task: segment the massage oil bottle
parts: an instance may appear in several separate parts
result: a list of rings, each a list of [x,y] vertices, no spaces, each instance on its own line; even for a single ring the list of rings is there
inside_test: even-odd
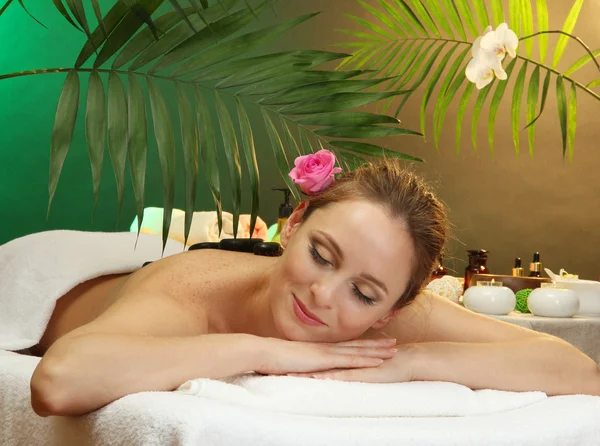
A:
[[[284,202],[280,204],[279,208],[277,224],[277,228],[276,232],[271,241],[273,242],[280,243],[280,235],[287,220],[292,213],[293,209],[290,203],[290,196],[291,194],[289,188],[274,188],[272,189],[284,192],[285,196]]]

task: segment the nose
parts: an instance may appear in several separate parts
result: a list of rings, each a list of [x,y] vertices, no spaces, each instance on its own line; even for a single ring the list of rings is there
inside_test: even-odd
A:
[[[332,307],[335,297],[335,289],[336,287],[335,280],[329,276],[325,276],[320,278],[320,280],[313,282],[310,287],[310,290],[313,296],[314,301],[319,307],[330,308]]]

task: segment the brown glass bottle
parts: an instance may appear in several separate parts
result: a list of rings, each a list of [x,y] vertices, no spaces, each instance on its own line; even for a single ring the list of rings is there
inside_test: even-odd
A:
[[[486,265],[489,251],[481,249],[483,250],[467,250],[468,255],[469,259],[469,265],[465,268],[464,287],[464,292],[468,288],[471,278],[475,274],[489,274],[489,270],[488,270]]]
[[[448,273],[444,266],[443,265],[443,258],[444,257],[440,256],[438,265],[437,266],[433,271],[431,275],[431,280],[434,280],[442,277],[448,274]]]

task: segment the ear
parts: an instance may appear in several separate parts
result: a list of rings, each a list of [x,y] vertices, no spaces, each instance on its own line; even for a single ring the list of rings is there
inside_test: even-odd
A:
[[[378,320],[372,325],[372,328],[377,330],[383,328],[389,324],[396,316],[400,310],[401,309],[393,309],[388,312],[388,313]]]
[[[289,240],[297,227],[300,223],[303,215],[305,211],[308,206],[309,202],[308,200],[304,200],[297,206],[286,222],[281,232],[280,237],[280,242],[283,248],[285,248],[289,242]]]

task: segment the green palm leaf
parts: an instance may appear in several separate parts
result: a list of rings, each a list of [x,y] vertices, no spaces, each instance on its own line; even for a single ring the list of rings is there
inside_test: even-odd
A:
[[[464,91],[459,105],[456,123],[456,153],[458,154],[460,146],[462,130],[462,123],[465,112],[471,95],[474,90],[475,84],[471,83],[468,83]]]
[[[132,10],[130,10],[119,24],[115,28],[111,33],[102,47],[94,63],[94,68],[99,68],[115,54],[145,23],[141,17]],[[148,14],[152,14],[161,4],[164,0],[140,0],[139,4]]]
[[[480,25],[481,30],[485,29],[487,26],[491,24],[488,14],[486,6],[485,0],[474,0],[473,4],[474,4],[475,11]]]
[[[300,132],[301,134],[301,143],[302,151],[303,155],[307,155],[314,152],[312,145],[306,133],[307,132]]]
[[[188,18],[186,13],[181,6],[177,0],[169,0],[174,9],[179,15],[188,27],[195,33],[196,31],[195,27],[192,24]],[[203,22],[208,26],[209,25],[208,23],[201,12],[199,12],[198,15]]]
[[[173,11],[160,17],[156,20],[157,28],[162,18],[170,14],[178,19],[178,24],[167,31],[164,36],[157,40],[153,39],[150,43],[133,62],[130,67],[131,70],[136,70],[175,48],[194,35],[194,33],[185,23],[179,23],[182,17]],[[144,45],[149,39],[147,34],[143,35],[140,31],[128,44],[121,52],[126,54],[121,57],[121,55],[115,60],[121,63],[126,63],[129,59],[129,53],[134,53],[136,48]],[[221,8],[215,5],[210,7],[204,11],[205,18],[212,24],[210,29],[214,30],[215,22],[221,19],[226,15]],[[198,16],[191,16],[190,21],[195,27],[200,28],[204,26]],[[238,0],[223,0],[225,7],[229,10],[238,3]],[[169,24],[165,17],[165,23],[160,23],[163,29],[167,29]],[[137,41],[139,35],[142,42]]]
[[[97,71],[93,71],[90,75],[88,86],[86,113],[86,137],[91,166],[92,174],[94,197],[94,206],[93,215],[95,215],[99,194],[106,137],[106,106],[105,93],[102,81]]]
[[[358,107],[397,95],[405,94],[407,91],[392,91],[394,92],[374,93],[337,93],[329,96],[325,96],[317,98],[304,100],[295,104],[291,104],[282,108],[280,112],[285,114],[292,115],[319,113],[326,113],[330,112],[341,111],[352,108]]]
[[[520,0],[521,4],[522,13],[522,32],[524,36],[528,36],[533,34],[533,13],[532,9],[531,0]],[[524,43],[526,50],[527,57],[530,58],[532,57],[533,45],[533,39],[526,39]]]
[[[477,26],[475,22],[475,19],[467,2],[463,1],[452,1],[448,0],[449,5],[448,5],[447,9],[452,9],[456,8],[457,12],[453,15],[462,17],[468,29],[473,36],[478,36]],[[455,27],[460,25],[461,29],[462,29],[461,36],[463,40],[467,39],[465,31],[459,17],[458,23]],[[456,21],[456,18],[453,20]]]
[[[390,16],[392,20],[395,20],[394,27],[394,31],[401,36],[405,38],[409,35],[417,38],[417,33],[411,25],[408,20],[405,19],[396,8],[394,8],[390,2],[383,0],[378,0],[380,5]]]
[[[136,207],[136,212],[138,224],[138,234],[141,229],[144,211],[144,196],[146,165],[148,144],[146,106],[142,88],[135,75],[131,72],[128,77],[128,103],[127,107],[128,115],[127,122],[128,126],[127,145],[129,164]]]
[[[492,11],[493,25],[496,27],[503,22],[504,22],[504,9],[502,4],[502,0],[491,0],[491,7]],[[512,26],[512,22],[510,25]]]
[[[273,122],[264,108],[261,109],[268,133],[280,173],[283,179],[297,202],[301,201],[299,194],[288,174],[291,169],[285,153],[281,139]]]
[[[106,33],[104,33],[100,27],[95,29],[88,38],[88,40],[83,47],[75,63],[75,67],[78,68],[82,66],[106,40],[106,36],[111,34],[115,27],[119,24],[129,11],[129,9],[124,1],[117,1],[103,19],[103,23]]]
[[[200,146],[200,151],[206,177],[217,211],[219,234],[222,230],[222,207],[220,187],[220,180],[217,151],[213,126],[209,109],[200,88],[195,88],[195,99],[198,122],[198,130]]]
[[[186,59],[199,53],[218,41],[238,31],[247,25],[252,21],[252,16],[247,9],[243,9],[223,18],[211,23],[211,28],[204,28],[184,40],[172,49],[166,48],[170,50],[153,65],[149,72],[155,73],[170,67]],[[184,34],[179,27],[172,31],[172,36],[176,42]],[[138,68],[142,63],[137,60],[131,66]],[[145,51],[139,58],[143,58]],[[146,57],[143,62],[147,63]]]
[[[446,76],[440,88],[439,97],[434,110],[434,141],[436,148],[439,146],[439,139],[445,111],[448,107],[453,97],[449,94],[452,85],[455,85],[456,91],[461,84],[452,84],[452,82],[456,76],[463,61],[471,49],[467,47],[458,56],[454,61],[446,75]],[[463,70],[462,75],[461,82],[465,79],[464,72]]]
[[[592,53],[594,57],[589,54],[583,56],[575,62],[564,72],[563,76],[570,76],[578,70],[600,55],[600,49],[595,49]]]
[[[112,72],[109,74],[108,91],[108,148],[110,157],[115,175],[117,190],[118,201],[117,224],[120,219],[125,188],[125,172],[127,156],[127,134],[128,130],[127,115],[127,102],[125,90],[122,82],[118,74]]]
[[[92,37],[85,13],[83,4],[83,0],[65,0],[66,3],[71,13],[81,28],[85,33],[88,37],[88,39],[93,41]],[[100,28],[100,29],[102,33],[102,29]]]
[[[155,38],[151,29],[149,28],[145,28],[139,32],[125,45],[123,47],[115,59],[112,65],[112,69],[118,69],[152,45],[153,43],[158,42]],[[164,32],[166,32],[182,21],[181,16],[175,12],[171,11],[159,17],[154,21],[156,28]],[[185,9],[186,14],[190,14],[194,11],[190,8]]]
[[[563,78],[562,76],[558,76],[556,82],[556,86],[557,106],[561,131],[562,139],[562,148],[563,158],[566,154],[567,148],[567,101]]]
[[[505,90],[517,60],[515,57],[509,64],[506,68],[507,81],[503,82],[498,82],[491,102],[488,121],[488,139],[491,153],[495,152],[494,151],[494,137],[495,119]]]
[[[420,133],[407,129],[396,127],[390,127],[374,125],[342,125],[338,126],[326,127],[316,131],[315,133],[324,136],[348,138],[378,138],[387,136],[410,135],[418,135],[422,136]]]
[[[462,40],[467,40],[467,34],[464,27],[457,8],[455,3],[451,0],[443,0],[444,6],[452,24],[460,36]]]
[[[360,142],[339,140],[329,141],[330,145],[352,152],[366,156],[377,157],[390,157],[413,161],[422,162],[422,159],[390,150],[377,145]]]
[[[294,159],[301,155],[299,147],[295,139],[287,122],[287,119],[282,115],[280,115],[280,124],[283,130],[283,131],[287,149],[292,152],[292,158]]]
[[[234,237],[237,237],[237,232],[239,220],[241,197],[241,168],[239,150],[234,126],[226,106],[219,93],[216,93],[215,97],[218,115],[226,160],[228,168],[233,198],[233,231]]]
[[[246,111],[239,97],[236,97],[236,103],[241,133],[241,144],[245,156],[250,182],[250,186],[252,194],[250,232],[250,237],[252,237],[256,223],[260,206],[259,189],[260,191],[260,180],[259,169],[251,124]]]
[[[183,150],[183,157],[185,169],[185,181],[186,185],[185,194],[185,212],[184,235],[184,244],[187,244],[195,208],[198,174],[198,133],[194,118],[193,108],[184,87],[181,83],[176,83],[176,91]]]
[[[574,148],[574,143],[576,130],[577,106],[577,97],[576,86],[572,81],[571,85],[568,106],[568,142],[567,140],[568,148],[569,159],[572,163],[573,158]]]
[[[541,103],[540,110],[537,116],[532,120],[531,120],[525,128],[527,128],[532,125],[538,120],[542,113],[544,109],[546,103],[546,99],[549,88],[551,76],[552,72],[548,69],[546,75],[544,82],[542,90],[542,98]]]
[[[527,121],[532,122],[535,116],[539,94],[540,67],[536,66],[530,79],[527,96]],[[530,156],[533,156],[534,146],[535,125],[528,126],[528,139]]]
[[[437,23],[439,28],[445,32],[450,38],[454,39],[454,34],[450,25],[447,15],[450,17],[450,21],[452,21],[453,17],[451,13],[455,11],[451,8],[446,8],[446,11],[443,11],[441,7],[441,2],[438,0],[420,0],[424,7],[425,5],[433,18]],[[448,1],[442,0],[445,5],[448,6]]]
[[[415,14],[419,19],[433,34],[439,38],[443,37],[442,36],[428,11],[425,8],[421,2],[421,0],[408,0],[412,6]]]
[[[593,81],[586,85],[587,88],[592,88],[597,86],[600,85],[600,79],[597,79]]]
[[[419,19],[406,3],[405,0],[393,0],[401,13],[414,28],[424,35],[428,35],[429,34]]]
[[[513,96],[511,110],[512,133],[516,154],[518,155],[520,151],[519,142],[519,122],[521,107],[521,100],[524,88],[524,83],[527,70],[527,61],[522,66],[517,77],[517,78],[513,92]]]
[[[328,95],[345,92],[354,92],[362,90],[372,86],[378,85],[388,79],[377,79],[373,80],[349,80],[327,81],[318,83],[314,83],[293,88],[268,97],[262,100],[261,103],[267,105],[283,105],[292,104],[304,100],[312,98],[317,98]]]
[[[392,20],[387,16],[379,10],[373,7],[364,1],[360,0],[357,0],[361,5],[377,18],[391,30],[402,36],[404,34],[400,28],[396,26]],[[386,32],[385,36],[394,36]]]
[[[154,131],[157,143],[159,159],[162,174],[164,198],[163,199],[163,223],[162,230],[163,252],[167,242],[174,204],[175,192],[176,168],[175,164],[176,160],[174,135],[172,122],[165,99],[159,87],[151,77],[147,77],[152,115],[153,119]]]
[[[247,87],[237,93],[240,95],[259,95],[264,96],[273,94],[293,88],[309,84],[330,81],[353,78],[366,72],[363,70],[354,70],[352,71],[337,72],[321,71],[302,71],[295,73],[278,76],[257,83]]]
[[[362,112],[335,112],[337,113],[332,113],[309,116],[300,118],[296,120],[297,123],[303,125],[316,125],[333,126],[352,125],[350,126],[361,125],[388,124],[398,124],[400,121],[396,118],[388,116]]]
[[[523,0],[509,0],[508,4],[509,10],[509,23],[510,27],[517,35],[521,35],[522,17],[522,11],[521,4]]]
[[[430,78],[428,85],[426,87],[421,105],[420,117],[421,131],[422,134],[425,135],[425,130],[426,108],[430,99],[434,89],[443,71],[447,65],[454,52],[458,46],[458,42],[448,51]]]
[[[50,158],[49,193],[48,216],[50,211],[60,175],[71,143],[79,105],[79,93],[80,85],[78,75],[76,71],[69,71],[67,76],[59,99],[53,128]]]
[[[246,53],[258,46],[266,43],[299,24],[315,16],[317,14],[307,14],[294,19],[282,24],[269,27],[243,35],[229,41],[220,44],[196,56],[191,57],[174,71],[171,76],[174,77],[181,76]]]
[[[73,27],[79,31],[82,31],[77,24],[76,24],[68,13],[64,5],[62,0],[52,0],[55,7],[60,13]],[[13,1],[11,0],[7,3],[7,5],[11,3]],[[0,14],[1,16],[1,11]]]
[[[583,0],[574,0],[573,5],[567,17],[563,26],[562,31],[568,34],[571,34],[579,16],[581,8],[583,4]],[[553,68],[556,69],[567,45],[569,37],[565,35],[561,35],[558,40],[556,45],[553,62]]]
[[[103,17],[100,6],[98,0],[91,0],[92,5],[96,19],[97,19],[100,30],[101,30],[105,37],[109,37],[105,27],[104,26]]]
[[[538,31],[544,31],[548,30],[548,10],[546,0],[536,0],[536,9],[538,24]],[[543,34],[539,36],[540,62],[544,65],[547,52],[548,44],[548,34]]]

